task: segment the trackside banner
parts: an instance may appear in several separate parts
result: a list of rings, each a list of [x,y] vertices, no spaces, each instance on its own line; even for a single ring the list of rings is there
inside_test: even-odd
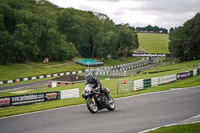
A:
[[[71,89],[58,91],[48,92],[40,93],[30,94],[22,95],[12,96],[4,97],[0,97],[0,108],[11,106],[15,106],[31,104],[33,103],[44,102],[54,100],[69,98],[78,98],[79,96],[79,88],[74,88],[76,89]]]
[[[177,75],[177,79],[185,79],[189,77],[189,72],[181,72],[183,73],[178,73]]]
[[[60,92],[58,91],[56,92],[50,92],[42,93],[32,94],[22,95],[7,97],[0,97],[0,107],[14,106],[23,105],[35,103],[48,101],[60,99]]]
[[[159,80],[158,84],[160,84],[158,85],[163,84],[175,81],[177,80],[177,78],[176,74],[171,74],[173,75],[169,75],[160,77],[159,78],[158,82]]]
[[[120,56],[129,57],[171,57],[171,54],[165,53],[120,53],[119,56],[122,57]]]

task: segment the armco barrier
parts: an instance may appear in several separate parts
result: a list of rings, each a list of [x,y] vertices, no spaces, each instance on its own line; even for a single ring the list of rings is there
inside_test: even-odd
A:
[[[73,89],[58,91],[48,92],[40,93],[28,94],[24,95],[10,96],[4,97],[0,97],[0,108],[5,107],[11,106],[15,106],[31,104],[40,102],[44,102],[54,100],[69,98],[76,97],[76,98],[79,97],[79,88],[75,88],[77,89]]]

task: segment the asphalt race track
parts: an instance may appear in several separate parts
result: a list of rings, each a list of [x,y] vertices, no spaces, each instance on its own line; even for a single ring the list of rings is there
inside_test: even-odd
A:
[[[87,109],[86,105],[81,105],[70,107],[39,112],[16,116],[12,117],[2,118],[0,120],[0,133],[92,133],[90,132],[99,133],[135,133],[152,128],[164,125],[175,123],[189,118],[200,114],[200,86],[198,87],[193,87],[185,89],[177,89],[169,91],[163,92],[159,92],[119,99],[115,99],[116,105],[116,110],[112,112],[105,110],[100,111],[96,114],[91,114]]]

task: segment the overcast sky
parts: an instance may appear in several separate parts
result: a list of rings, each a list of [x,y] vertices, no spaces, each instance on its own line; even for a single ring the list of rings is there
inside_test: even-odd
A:
[[[47,0],[49,1],[57,6],[66,8],[73,7],[73,8],[87,11],[100,12],[106,14],[109,18],[113,20],[115,24],[122,24],[129,23],[130,26],[139,27],[144,27],[148,25],[157,26],[169,29],[172,27],[176,27],[181,26],[188,20],[194,17],[197,12],[200,12],[200,0]]]

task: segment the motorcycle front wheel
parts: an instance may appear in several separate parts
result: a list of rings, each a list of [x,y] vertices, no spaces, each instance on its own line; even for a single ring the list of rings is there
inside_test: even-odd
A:
[[[94,98],[88,98],[87,101],[87,106],[88,110],[92,113],[95,113],[99,110],[98,109],[96,102]]]
[[[110,97],[108,103],[107,108],[109,111],[113,111],[115,108],[115,104],[114,100]]]

